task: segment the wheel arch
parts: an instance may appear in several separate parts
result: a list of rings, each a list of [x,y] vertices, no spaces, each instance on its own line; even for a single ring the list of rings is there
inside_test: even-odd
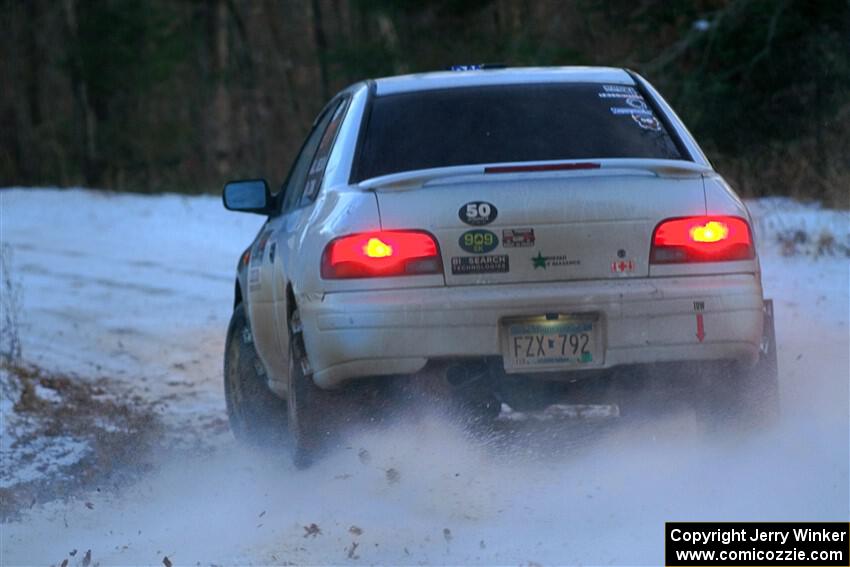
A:
[[[240,283],[238,277],[235,281],[234,294],[234,298],[233,307],[234,309],[239,306],[243,302],[243,298]]]
[[[286,323],[288,325],[297,306],[294,290],[291,282],[287,282],[285,295],[286,301],[286,311],[287,319]]]

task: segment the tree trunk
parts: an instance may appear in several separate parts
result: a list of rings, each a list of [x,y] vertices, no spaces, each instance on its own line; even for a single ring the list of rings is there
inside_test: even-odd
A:
[[[85,78],[80,50],[80,42],[78,30],[78,8],[76,0],[65,0],[63,4],[67,28],[71,46],[70,69],[70,79],[76,110],[76,121],[79,126],[79,136],[80,146],[83,151],[83,175],[85,183],[89,186],[94,187],[100,185],[102,169],[99,162],[96,139],[97,129],[97,120],[93,109],[89,101],[88,86]]]
[[[321,7],[320,0],[312,0],[312,27],[320,73],[321,94],[323,103],[330,98],[328,74],[326,53],[328,48],[327,37],[325,32]]]
[[[213,47],[213,74],[215,83],[212,106],[214,153],[214,166],[219,179],[229,174],[231,170],[232,143],[231,134],[231,99],[227,81],[230,55],[228,24],[228,8],[226,0],[216,0],[213,15]]]

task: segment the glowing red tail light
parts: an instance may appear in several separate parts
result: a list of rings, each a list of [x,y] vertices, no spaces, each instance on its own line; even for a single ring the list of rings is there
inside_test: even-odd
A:
[[[379,231],[344,236],[331,241],[324,250],[321,267],[321,276],[326,279],[369,278],[442,273],[442,264],[438,246],[433,236],[423,231]]]
[[[654,231],[650,260],[652,264],[731,261],[753,259],[755,255],[751,231],[747,221],[738,217],[716,216],[700,216],[683,218],[669,219],[661,222]]]

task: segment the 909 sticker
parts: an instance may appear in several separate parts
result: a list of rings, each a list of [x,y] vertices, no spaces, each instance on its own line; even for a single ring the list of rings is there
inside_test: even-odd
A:
[[[461,235],[459,239],[459,244],[460,248],[467,252],[478,254],[490,252],[497,247],[499,242],[498,237],[494,233],[487,230],[479,229],[475,229],[466,232]]]

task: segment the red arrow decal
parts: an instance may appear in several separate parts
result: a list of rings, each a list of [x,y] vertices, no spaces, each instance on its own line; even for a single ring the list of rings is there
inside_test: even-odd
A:
[[[704,327],[703,314],[698,312],[696,315],[696,326],[697,324],[696,336],[699,342],[703,342],[705,335]]]

